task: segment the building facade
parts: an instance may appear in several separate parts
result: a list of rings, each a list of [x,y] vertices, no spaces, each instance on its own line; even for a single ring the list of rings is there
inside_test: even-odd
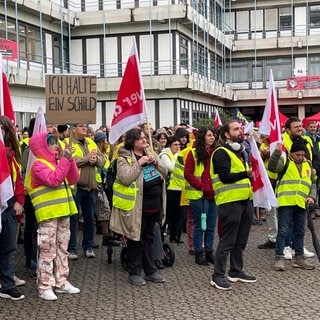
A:
[[[150,122],[156,127],[172,125],[183,121],[191,123],[213,116],[215,106],[232,112],[236,108],[253,120],[261,119],[267,95],[269,70],[272,69],[277,90],[279,109],[288,116],[295,115],[303,118],[319,111],[320,79],[320,1],[285,0],[216,0],[83,0],[79,1],[19,0],[5,0],[0,2],[0,47],[5,59],[10,55],[10,49],[16,45],[17,50],[16,59],[9,59],[5,65],[18,124],[26,126],[40,105],[45,109],[45,75],[54,73],[95,75],[97,79],[97,125],[110,124],[117,94],[132,42],[132,37],[136,38]]]

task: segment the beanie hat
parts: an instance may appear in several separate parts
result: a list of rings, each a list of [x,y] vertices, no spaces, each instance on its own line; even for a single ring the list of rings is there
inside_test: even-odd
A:
[[[68,129],[70,127],[67,125],[58,125],[57,128],[58,132],[61,133],[62,133]]]
[[[292,144],[290,152],[292,153],[294,152],[301,151],[305,151],[306,153],[306,146],[304,142],[302,141],[296,141]]]
[[[184,128],[180,127],[176,130],[175,135],[175,136],[179,138],[179,139],[184,136],[189,137],[189,132]]]
[[[101,132],[97,132],[94,136],[94,142],[96,143],[103,142],[105,141],[107,136],[106,135],[105,133]]]

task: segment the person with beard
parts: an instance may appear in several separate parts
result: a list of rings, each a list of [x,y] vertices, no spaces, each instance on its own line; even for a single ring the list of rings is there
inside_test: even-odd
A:
[[[231,290],[230,282],[239,282],[251,283],[256,282],[256,277],[246,274],[243,270],[243,253],[246,247],[253,218],[254,212],[252,204],[252,191],[250,178],[252,177],[252,169],[250,169],[245,159],[241,145],[242,129],[240,124],[236,121],[232,120],[223,125],[220,132],[223,142],[222,146],[217,148],[212,156],[211,174],[213,183],[213,189],[215,193],[215,198],[218,209],[218,216],[221,222],[221,234],[216,251],[214,267],[214,271],[211,281],[211,285],[222,290]],[[230,268],[227,281],[225,275],[228,255],[230,254]]]

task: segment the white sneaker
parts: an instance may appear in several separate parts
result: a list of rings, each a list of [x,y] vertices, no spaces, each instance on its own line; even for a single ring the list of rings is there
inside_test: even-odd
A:
[[[16,287],[22,286],[25,285],[26,281],[25,283],[25,280],[23,280],[14,275],[14,279]]]
[[[40,298],[47,301],[53,301],[57,300],[57,296],[55,294],[52,289],[49,289],[43,292],[43,293],[39,295]]]
[[[309,251],[304,247],[304,257],[307,258],[311,258],[315,256],[315,254],[313,252]],[[295,251],[293,248],[292,252],[292,256],[295,256]]]
[[[284,248],[284,253],[283,251],[284,255],[284,258],[287,260],[292,260],[292,250],[290,246],[288,246]]]
[[[78,256],[75,252],[71,252],[68,254],[68,258],[71,260],[78,260]]]
[[[86,250],[85,252],[85,256],[88,258],[95,258],[95,254],[93,250]]]
[[[68,282],[66,282],[64,286],[60,288],[56,287],[55,290],[56,293],[64,293],[75,294],[80,292],[80,289],[77,288],[72,285]]]
[[[310,251],[308,251],[304,246],[304,254],[305,258],[310,258],[315,256],[315,253]]]

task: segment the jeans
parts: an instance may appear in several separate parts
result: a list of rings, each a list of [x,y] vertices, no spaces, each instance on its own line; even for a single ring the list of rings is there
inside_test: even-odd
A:
[[[77,236],[78,218],[78,214],[76,214],[70,216],[70,238],[68,246],[68,252],[71,253],[76,253],[77,251]]]
[[[81,209],[83,218],[83,238],[82,243],[83,251],[92,250],[93,248],[95,229],[94,219],[95,203],[95,190],[88,191],[83,189],[78,188],[76,195],[76,201],[78,205]]]
[[[278,233],[276,241],[276,256],[283,256],[283,252],[285,245],[287,236],[290,231],[290,227],[292,226],[292,238],[295,248],[295,256],[302,256],[304,252],[304,238],[306,222],[306,210],[300,207],[296,206],[284,206],[278,208]]]
[[[26,259],[26,265],[30,270],[35,272],[37,268],[37,233],[38,225],[36,220],[34,208],[32,204],[30,196],[26,194],[25,199],[24,207],[25,213],[25,217],[24,240],[24,251]]]
[[[214,235],[217,216],[217,208],[214,200],[202,199],[196,200],[190,200],[190,205],[194,220],[193,242],[194,246],[195,254],[199,254],[202,253],[202,244],[204,241],[205,251],[208,252],[212,252],[213,250]],[[207,216],[207,228],[204,232],[201,227],[201,214],[206,212]]]
[[[3,290],[15,288],[14,275],[14,268],[13,255],[16,250],[16,242],[17,222],[16,215],[13,206],[15,200],[12,198],[8,200],[8,208],[1,214],[2,226],[2,230],[0,234],[0,282]]]
[[[275,243],[276,241],[277,233],[278,229],[277,216],[277,208],[273,207],[269,210],[266,210],[266,220],[268,228],[268,239],[273,242]]]

